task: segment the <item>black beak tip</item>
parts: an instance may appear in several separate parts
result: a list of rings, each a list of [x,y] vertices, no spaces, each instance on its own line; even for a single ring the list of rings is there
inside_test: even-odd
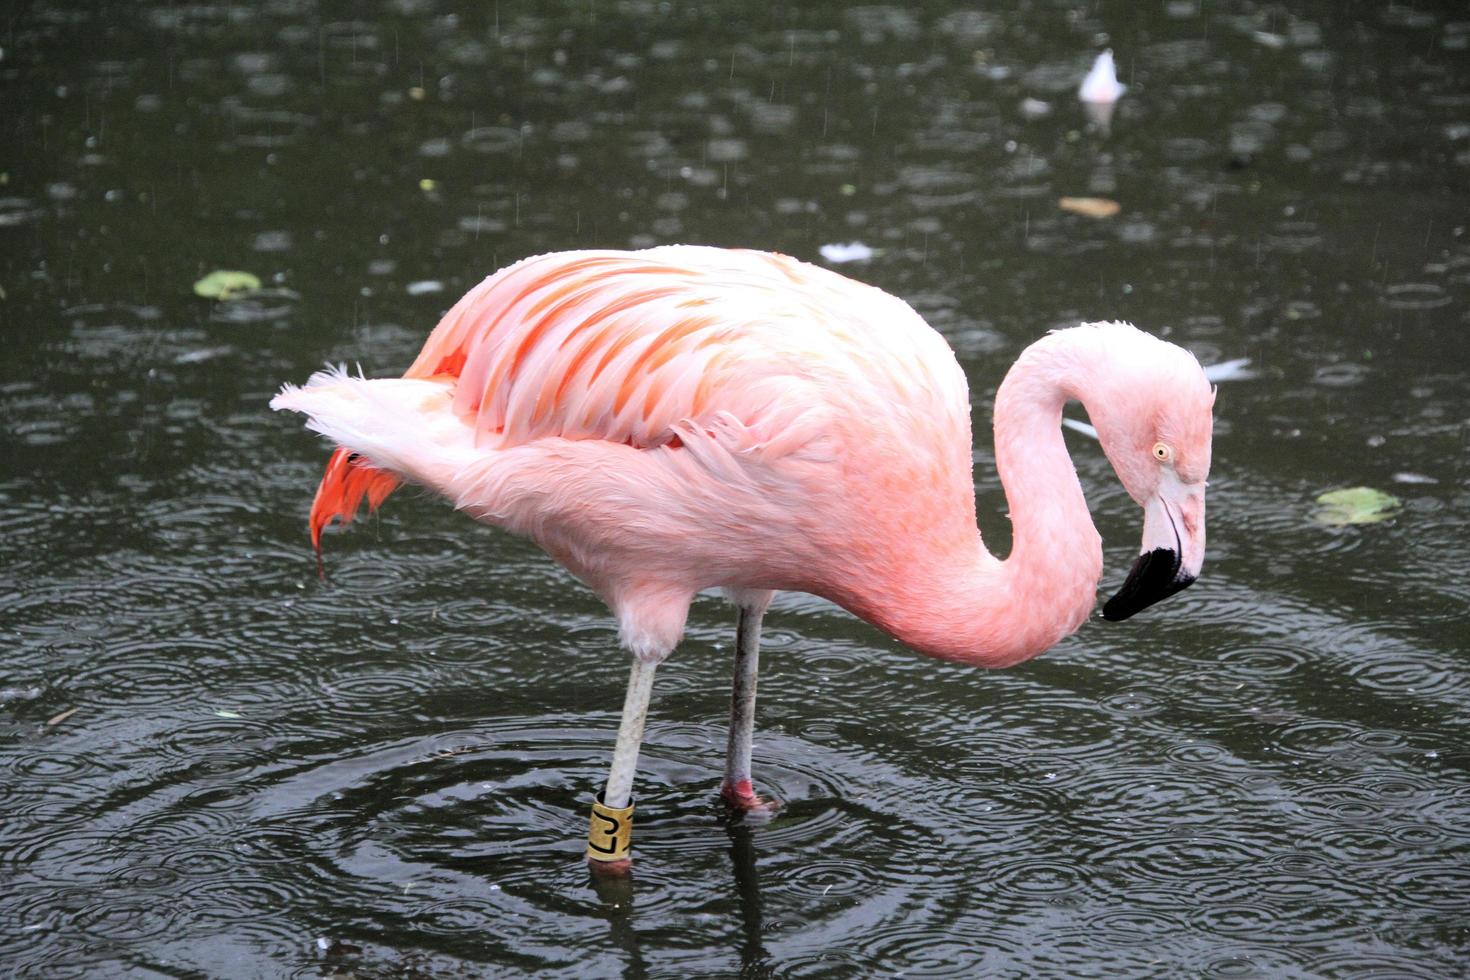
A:
[[[1102,613],[1104,619],[1113,622],[1123,621],[1149,606],[1182,590],[1194,582],[1195,577],[1181,572],[1181,557],[1171,549],[1159,548],[1139,556],[1122,587],[1104,606]]]

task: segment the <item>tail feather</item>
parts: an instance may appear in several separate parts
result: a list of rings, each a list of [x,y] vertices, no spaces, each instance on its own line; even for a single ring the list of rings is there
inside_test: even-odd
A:
[[[403,482],[412,481],[438,489],[445,473],[461,464],[454,451],[471,446],[472,431],[451,412],[454,386],[450,379],[367,379],[350,375],[342,368],[329,368],[312,375],[305,386],[285,385],[270,403],[272,409],[297,411],[307,415],[306,426],[328,438],[335,446],[312,503],[309,520],[312,543],[320,563],[322,530],[335,519],[349,525],[365,501],[372,512]]]
[[[372,467],[366,460],[345,448],[339,447],[331,455],[311,506],[309,521],[312,543],[320,563],[322,530],[336,517],[345,526],[353,521],[365,497],[371,514],[402,482],[392,474]]]
[[[351,524],[366,499],[370,514],[403,482],[397,475],[374,466],[372,461],[354,450],[339,444],[330,457],[312,502],[308,524],[320,572],[322,565],[321,534],[335,518],[345,525]],[[330,367],[315,373],[304,387],[286,384],[270,404],[274,410],[288,409],[308,413],[308,426],[331,437],[330,427],[316,417],[330,410],[334,402],[327,390],[353,384],[354,380],[342,366]]]

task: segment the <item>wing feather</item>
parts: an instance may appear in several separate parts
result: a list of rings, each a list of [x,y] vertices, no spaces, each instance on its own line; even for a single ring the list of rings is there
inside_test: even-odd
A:
[[[771,452],[795,452],[819,429],[829,398],[869,385],[871,400],[958,418],[968,433],[968,399],[964,379],[945,343],[904,304],[885,293],[783,256],[690,246],[672,246],[637,252],[576,252],[534,257],[508,267],[473,288],[443,317],[406,377],[457,376],[455,410],[474,425],[479,443],[506,447],[541,438],[600,439],[646,448],[688,441],[702,433],[725,442],[736,435]]]

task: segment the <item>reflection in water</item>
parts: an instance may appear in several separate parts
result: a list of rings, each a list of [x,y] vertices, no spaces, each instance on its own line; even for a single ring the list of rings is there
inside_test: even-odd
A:
[[[620,974],[627,980],[641,980],[647,973],[638,932],[635,926],[636,913],[635,904],[636,885],[634,875],[618,876],[604,875],[588,871],[589,886],[596,894],[601,910],[608,922],[608,937],[613,947],[625,951],[628,959]]]
[[[743,977],[762,977],[772,975],[772,964],[764,944],[764,922],[754,834],[740,815],[726,814],[721,822],[730,843],[729,891],[734,899],[740,923],[739,956],[739,975]],[[596,896],[598,913],[607,919],[609,943],[627,955],[620,975],[629,978],[643,978],[648,972],[638,927],[637,893],[640,864],[635,862],[634,871],[628,875],[618,876],[587,872],[587,887]]]
[[[740,977],[758,977],[768,975],[771,965],[763,943],[764,921],[759,877],[756,859],[757,855],[752,831],[739,816],[728,819],[725,826],[730,842],[730,854],[734,891],[738,899],[741,930],[740,959]]]

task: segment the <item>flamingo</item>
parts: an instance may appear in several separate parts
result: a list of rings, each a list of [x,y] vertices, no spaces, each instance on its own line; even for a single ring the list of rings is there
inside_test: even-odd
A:
[[[1004,561],[988,552],[976,524],[967,380],[947,343],[910,306],[881,290],[783,255],[697,246],[666,246],[639,251],[572,251],[527,258],[488,277],[450,308],[402,379],[368,379],[329,367],[300,387],[287,384],[269,404],[308,415],[306,425],[335,445],[311,508],[309,530],[320,559],[320,533],[335,517],[348,524],[364,500],[374,509],[403,481],[430,488],[476,519],[532,539],[610,606],[632,666],[610,771],[590,817],[587,855],[593,868],[618,873],[631,866],[632,787],[656,668],[678,646],[693,597],[703,589],[723,588],[737,609],[731,718],[721,795],[736,809],[765,809],[750,777],[760,626],[775,590],[799,590],[823,596],[922,654],[988,668],[1008,667],[1038,655],[1081,626],[1093,608],[1102,571],[1101,543],[1061,433],[1062,409],[1072,399],[1082,404],[1119,479],[1144,512],[1141,553],[1102,618],[1119,621],[1194,582],[1203,562],[1214,392],[1195,357],[1126,323],[1092,323],[1050,332],[1024,349],[994,398],[995,459],[1013,523],[1013,549]]]

